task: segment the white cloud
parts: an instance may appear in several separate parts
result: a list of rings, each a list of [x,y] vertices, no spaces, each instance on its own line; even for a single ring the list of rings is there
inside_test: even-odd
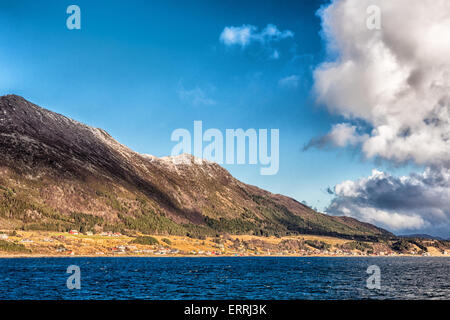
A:
[[[445,236],[450,235],[450,36],[450,2],[446,0],[423,0],[419,1],[401,0],[334,0],[320,11],[323,32],[330,58],[314,70],[314,86],[318,101],[326,105],[329,111],[344,117],[345,121],[334,126],[328,135],[312,140],[307,146],[332,144],[339,147],[360,146],[363,154],[368,158],[380,158],[400,164],[410,161],[428,167],[424,173],[397,178],[378,171],[366,178],[355,181],[346,181],[335,186],[335,196],[328,209],[329,213],[349,215],[368,222],[379,224],[393,231],[413,229],[438,233]],[[375,5],[381,9],[381,29],[370,30],[366,24],[368,7]]]
[[[375,224],[384,226],[389,229],[393,231],[400,231],[417,230],[422,228],[427,225],[421,216],[415,215],[400,214],[400,213],[381,210],[369,207],[359,207],[358,210],[358,215],[357,215],[360,220]]]
[[[251,25],[244,25],[236,27],[234,26],[225,27],[220,36],[220,39],[224,44],[229,46],[234,45],[238,45],[244,47],[248,45],[252,42],[258,42],[264,44],[279,41],[283,39],[290,38],[294,36],[293,32],[289,30],[281,31],[276,26],[272,24],[268,24],[261,32],[258,32],[258,27]]]
[[[319,101],[325,104],[329,110],[345,117],[351,122],[356,119],[363,120],[370,130],[370,136],[361,143],[364,154],[368,157],[380,157],[398,162],[404,162],[411,160],[422,165],[441,165],[450,168],[450,58],[450,39],[448,35],[450,28],[450,2],[445,0],[424,0],[412,2],[408,0],[343,0],[333,2],[321,12],[323,29],[329,51],[335,58],[320,65],[314,72],[315,88]],[[366,26],[366,8],[371,5],[378,5],[381,9],[381,30],[369,30]]]
[[[265,29],[263,29],[260,35],[261,38],[265,41],[278,41],[282,39],[294,37],[294,33],[293,32],[289,30],[281,31],[276,26],[272,24],[268,24]]]
[[[280,79],[278,82],[279,86],[289,88],[294,88],[298,87],[299,82],[299,78],[300,79],[298,75],[293,75]]]
[[[357,127],[350,125],[346,123],[340,123],[342,124],[337,124],[333,126],[331,131],[329,137],[332,143],[336,146],[340,147],[344,147],[348,145],[355,145],[367,139],[367,135],[359,135],[357,132]]]
[[[208,97],[204,90],[198,87],[188,90],[183,87],[184,86],[180,84],[178,89],[177,91],[178,95],[181,100],[189,103],[195,106],[201,106],[199,105],[208,106],[215,105],[216,101],[215,100]]]
[[[317,147],[321,148],[326,146],[331,145],[338,147],[355,146],[363,142],[368,139],[368,135],[358,133],[357,126],[346,123],[340,123],[332,126],[332,128],[330,132],[324,136],[312,139],[310,141],[304,148],[304,151],[312,147]]]
[[[279,50],[272,48],[273,44],[287,38],[292,38],[295,34],[289,30],[280,31],[276,25],[268,24],[263,30],[259,31],[257,27],[252,25],[230,26],[225,27],[220,36],[220,41],[227,46],[238,46],[242,48],[245,48],[251,44],[256,43],[267,48],[270,53],[269,58],[274,59],[279,59],[280,55]]]
[[[378,224],[390,230],[395,231],[420,230],[445,236],[450,235],[450,169],[427,168],[422,174],[412,174],[408,176],[396,177],[374,169],[371,176],[354,181],[348,180],[336,185],[334,189],[335,197],[327,209],[327,213],[351,216],[366,222]]]
[[[243,25],[239,27],[230,26],[232,27],[225,27],[220,36],[220,40],[226,45],[239,45],[243,47],[247,46],[254,38],[254,34],[257,29],[255,26],[249,25]]]

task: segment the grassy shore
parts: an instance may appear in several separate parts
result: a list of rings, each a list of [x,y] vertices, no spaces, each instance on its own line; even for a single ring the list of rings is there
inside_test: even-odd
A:
[[[430,246],[425,246],[426,250],[415,245],[410,245],[407,252],[398,252],[393,250],[390,242],[358,242],[345,239],[321,236],[305,235],[282,237],[260,237],[248,235],[230,235],[201,239],[179,236],[153,235],[144,235],[128,236],[117,234],[101,234],[89,235],[39,231],[11,231],[5,230],[0,232],[0,257],[90,257],[165,256],[193,257],[202,256],[208,257],[219,256],[334,256],[338,257],[347,256],[397,256],[401,255],[422,256],[450,256],[450,248],[441,248],[429,241]]]

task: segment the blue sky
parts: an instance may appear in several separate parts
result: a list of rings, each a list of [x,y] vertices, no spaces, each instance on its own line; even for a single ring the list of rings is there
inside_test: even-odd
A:
[[[291,196],[321,210],[329,204],[331,197],[325,190],[347,179],[353,180],[370,175],[374,167],[398,175],[417,169],[409,166],[398,167],[362,160],[359,152],[352,149],[301,149],[312,138],[326,134],[339,118],[330,114],[316,102],[312,89],[312,72],[325,58],[325,44],[320,34],[321,24],[316,12],[325,1],[164,1],[16,1],[0,4],[0,94],[18,94],[37,104],[90,125],[105,129],[120,142],[139,152],[161,156],[169,155],[175,143],[169,140],[172,131],[178,128],[193,129],[193,120],[203,120],[203,128],[217,128],[224,131],[228,128],[277,128],[280,132],[280,169],[276,176],[261,176],[257,165],[224,165],[234,176],[243,181],[274,192]],[[269,24],[273,24],[281,31],[289,30],[294,35],[275,41],[266,43],[255,41],[244,47],[237,45],[227,45],[219,38],[225,27],[251,25],[260,32]],[[81,9],[81,30],[67,30],[66,25],[66,7],[76,3]]]

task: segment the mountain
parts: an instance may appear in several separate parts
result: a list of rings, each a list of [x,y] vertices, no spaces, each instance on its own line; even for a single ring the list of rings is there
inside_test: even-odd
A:
[[[40,107],[16,95],[0,96],[0,228],[8,229],[45,230],[63,231],[74,228],[84,230],[177,234],[202,236],[220,233],[270,235],[283,235],[305,233],[367,239],[382,237],[393,237],[391,233],[367,223],[363,223],[348,217],[337,217],[319,213],[291,198],[269,192],[241,182],[234,178],[223,168],[217,164],[206,161],[200,164],[195,163],[190,155],[158,158],[150,155],[140,154],[119,143],[103,130],[91,127]]]
[[[444,240],[446,239],[436,236],[434,236],[426,234],[409,234],[407,235],[400,235],[397,237],[402,238],[418,238],[428,240]]]

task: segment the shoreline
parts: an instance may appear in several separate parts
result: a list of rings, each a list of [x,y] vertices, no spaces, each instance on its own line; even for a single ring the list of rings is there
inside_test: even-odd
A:
[[[403,258],[407,257],[420,258],[450,258],[450,255],[430,255],[426,256],[420,255],[388,255],[384,256],[370,255],[237,255],[216,255],[212,256],[208,255],[40,255],[0,255],[0,259],[21,258],[213,258],[272,258],[343,258]]]
[[[69,232],[34,231],[17,231],[5,230],[0,232],[0,258],[57,258],[61,257],[100,258],[144,257],[148,258],[191,257],[215,258],[222,257],[332,257],[340,258],[345,257],[450,257],[450,248],[448,244],[444,247],[439,247],[437,243],[428,241],[421,246],[411,245],[408,251],[399,251],[393,250],[393,245],[387,241],[381,242],[364,242],[327,236],[307,235],[299,235],[279,237],[265,237],[250,235],[225,235],[201,239],[184,236],[164,235],[139,235],[131,236],[118,233],[82,234],[77,231]]]

